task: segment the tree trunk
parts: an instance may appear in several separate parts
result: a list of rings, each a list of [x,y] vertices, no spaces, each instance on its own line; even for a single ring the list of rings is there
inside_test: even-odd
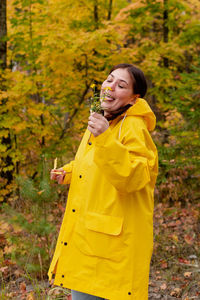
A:
[[[110,0],[109,1],[108,13],[107,20],[111,20],[112,8],[112,2],[114,1]]]
[[[6,0],[1,0],[0,3],[0,69],[5,69],[7,66],[7,45],[6,41],[3,41],[2,38],[6,37],[7,33],[7,29],[6,14]]]
[[[164,43],[168,43],[169,30],[168,23],[168,0],[162,0],[164,1],[163,3],[164,7],[163,14],[163,39]],[[164,63],[164,67],[168,68],[169,64],[168,58],[164,57],[163,61]]]
[[[5,134],[0,138],[0,142],[4,147],[5,145],[5,150],[2,154],[0,159],[1,161],[0,172],[0,176],[2,180],[1,184],[1,188],[5,199],[10,195],[10,192],[8,187],[11,183],[13,179],[13,164],[11,156],[8,153],[11,148],[11,142],[10,133],[8,128],[2,127],[0,130],[3,130],[7,132],[6,136]],[[0,69],[4,71],[7,67],[7,43],[6,39],[7,35],[7,20],[6,16],[7,12],[7,1],[5,0],[1,0],[0,3]],[[0,89],[5,91],[5,87],[4,80],[0,74]],[[7,99],[4,99],[1,104],[2,106],[6,106]],[[6,114],[6,109],[4,110],[3,108],[2,119]]]
[[[94,17],[95,25],[95,29],[98,29],[99,25],[98,26],[99,21],[98,10],[98,0],[94,0]]]

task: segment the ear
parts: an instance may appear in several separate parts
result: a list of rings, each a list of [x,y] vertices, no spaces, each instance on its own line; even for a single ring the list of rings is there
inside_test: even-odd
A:
[[[136,104],[135,103],[138,97],[139,99],[140,95],[141,94],[134,94],[132,99],[130,103],[130,104],[134,105],[132,104]]]

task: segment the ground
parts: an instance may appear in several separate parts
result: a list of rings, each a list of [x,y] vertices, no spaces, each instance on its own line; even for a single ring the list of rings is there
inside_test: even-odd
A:
[[[149,300],[161,299],[166,300],[180,299],[185,300],[200,299],[200,265],[199,261],[200,245],[199,233],[200,231],[199,212],[200,204],[184,204],[185,207],[182,207],[181,203],[170,205],[160,203],[155,206],[154,221],[154,250],[152,258],[149,285]],[[42,281],[41,278],[34,279],[28,276],[10,259],[1,261],[0,273],[1,277],[1,282],[0,299],[32,300],[49,299],[70,299],[70,291],[49,284],[45,276]],[[6,241],[4,237],[3,230],[1,230],[0,235],[1,249],[2,253],[7,249]]]

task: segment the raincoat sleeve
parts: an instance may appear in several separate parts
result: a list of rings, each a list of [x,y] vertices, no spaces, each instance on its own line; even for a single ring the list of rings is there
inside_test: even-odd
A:
[[[155,168],[157,157],[157,153],[155,145],[153,143],[144,121],[139,118],[127,118],[124,128],[121,135],[120,141],[114,137],[110,128],[95,138],[95,146],[94,161],[98,167],[102,170],[102,173],[119,192],[128,193],[142,189],[147,184],[151,182],[151,171]]]
[[[74,160],[72,161],[71,162],[67,164],[62,167],[63,170],[67,172],[66,173],[63,183],[64,184],[70,184],[71,180],[72,173],[74,162]]]

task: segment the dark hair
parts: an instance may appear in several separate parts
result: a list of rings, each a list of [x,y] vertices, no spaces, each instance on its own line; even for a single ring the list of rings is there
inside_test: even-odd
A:
[[[127,69],[130,75],[133,80],[133,90],[134,94],[138,94],[141,96],[139,97],[144,97],[146,93],[147,89],[147,82],[143,72],[138,68],[137,69],[134,65],[130,64],[122,63],[124,64],[118,64],[116,65],[111,69],[109,74],[113,72],[115,70],[120,68],[123,69]]]

